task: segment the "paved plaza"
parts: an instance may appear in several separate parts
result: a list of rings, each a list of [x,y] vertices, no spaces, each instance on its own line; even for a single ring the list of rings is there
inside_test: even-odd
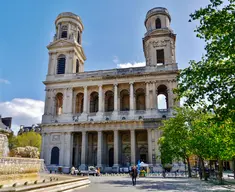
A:
[[[138,178],[136,186],[132,186],[131,179],[130,177],[113,176],[109,176],[95,177],[90,177],[91,183],[89,187],[83,188],[75,191],[80,192],[113,192],[140,191],[144,192],[155,191],[184,192],[202,192],[211,191],[222,192],[235,191],[235,189],[230,186],[223,186],[213,185],[209,183],[206,183],[197,179],[179,178],[142,178]]]

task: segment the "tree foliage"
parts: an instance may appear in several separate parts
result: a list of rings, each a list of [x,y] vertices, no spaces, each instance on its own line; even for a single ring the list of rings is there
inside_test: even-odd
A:
[[[37,133],[33,132],[28,132],[21,134],[16,137],[17,141],[17,147],[23,147],[30,146],[37,147],[39,150],[40,152],[41,146],[41,135]]]
[[[175,108],[175,117],[167,120],[163,121],[163,126],[160,128],[163,132],[162,136],[159,141],[162,159],[170,163],[170,158],[176,159],[187,160],[188,163],[188,157],[193,154],[199,157],[201,161],[208,160],[216,160],[220,161],[227,160],[231,160],[235,155],[235,134],[234,123],[231,119],[227,119],[220,123],[216,123],[210,119],[214,119],[214,114],[205,113],[200,109],[195,110],[187,107],[183,107],[181,108]],[[220,180],[222,177],[222,165],[220,165]]]
[[[235,121],[235,46],[235,0],[228,0],[228,4],[225,5],[222,0],[210,0],[209,5],[196,11],[190,15],[191,20],[199,21],[199,26],[196,27],[195,31],[198,37],[204,40],[206,44],[205,49],[206,53],[199,62],[190,61],[190,66],[180,72],[179,79],[179,83],[176,92],[179,98],[185,97],[185,104],[189,106],[200,106],[204,108],[208,111],[213,111],[219,120],[229,118]]]

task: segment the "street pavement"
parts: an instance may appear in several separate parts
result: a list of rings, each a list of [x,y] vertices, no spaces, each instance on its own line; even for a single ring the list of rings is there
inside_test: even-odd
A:
[[[101,177],[90,176],[91,184],[87,187],[82,188],[74,191],[79,192],[125,192],[123,191],[133,192],[137,191],[146,192],[154,191],[163,192],[208,192],[212,191],[215,192],[222,192],[235,191],[235,187],[227,186],[229,185],[224,186],[220,186],[212,184],[207,182],[201,181],[199,179],[179,178],[159,178],[154,177],[148,178],[141,178],[137,179],[137,185],[132,187],[132,182],[130,177],[124,176],[99,176]]]

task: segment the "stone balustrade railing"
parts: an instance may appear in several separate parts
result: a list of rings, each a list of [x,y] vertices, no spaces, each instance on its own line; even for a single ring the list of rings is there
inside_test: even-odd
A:
[[[75,74],[77,73],[69,74],[49,75],[47,76],[46,80],[49,81],[54,80],[56,76],[57,81],[58,80],[73,79],[80,79],[99,78],[106,78],[126,75],[143,74],[151,72],[170,71],[178,70],[177,64],[175,63],[169,63],[171,64],[166,64],[158,66],[157,65],[151,66],[140,67],[130,68],[120,68],[107,70],[89,71],[81,73]]]
[[[86,114],[86,118],[84,118],[83,114],[79,113],[80,114],[72,114],[64,116],[63,114],[59,116],[48,116],[44,115],[42,124],[43,123],[47,124],[48,123],[62,123],[83,122],[94,122],[99,121],[122,120],[136,120],[147,119],[160,118],[164,118],[171,117],[172,115],[172,109],[163,109],[165,110],[157,109],[153,109],[149,110],[135,110],[131,112],[132,111],[119,111],[118,113],[114,112],[105,112],[100,114],[98,113],[92,113]]]

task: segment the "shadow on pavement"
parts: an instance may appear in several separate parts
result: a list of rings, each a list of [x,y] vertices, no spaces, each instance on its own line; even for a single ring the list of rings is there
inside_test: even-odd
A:
[[[227,188],[222,190],[220,186],[212,185],[213,184],[203,182],[201,183],[197,180],[184,179],[170,180],[165,179],[153,181],[154,180],[147,180],[137,179],[137,183],[136,188],[141,190],[154,191],[158,190],[165,191],[173,191],[171,190],[178,191],[184,191],[197,192],[201,191],[206,192],[206,191],[227,192],[231,191],[229,187],[230,186],[222,186]],[[124,187],[131,186],[132,184],[131,178],[127,178],[122,180],[115,180],[115,177],[111,180],[102,181],[102,183],[111,185],[115,185],[115,187]]]

